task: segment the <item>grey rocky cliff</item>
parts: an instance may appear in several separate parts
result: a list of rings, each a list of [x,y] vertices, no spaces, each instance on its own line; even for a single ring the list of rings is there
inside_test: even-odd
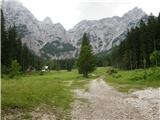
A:
[[[77,24],[74,28],[69,30],[68,33],[70,37],[70,42],[74,45],[79,49],[81,41],[82,36],[84,32],[86,32],[88,33],[90,38],[90,42],[92,46],[95,53],[98,53],[105,50],[110,50],[112,47],[112,43],[114,40],[119,38],[120,40],[125,38],[125,37],[127,30],[138,25],[139,21],[147,15],[140,9],[136,7],[130,11],[122,16],[122,17],[115,16],[111,18],[106,18],[98,20],[84,20]],[[124,34],[123,36],[121,35]]]
[[[79,50],[81,44],[82,38],[84,32],[88,33],[92,47],[94,52],[97,53],[111,49],[113,45],[117,45],[125,38],[127,30],[138,25],[139,21],[147,15],[143,12],[143,10],[136,7],[125,14],[121,17],[116,16],[109,18],[105,18],[98,20],[84,20],[80,22],[74,27],[68,31],[66,31],[64,27],[59,23],[53,24],[52,20],[48,17],[46,17],[43,21],[39,21],[34,17],[32,13],[19,2],[13,0],[11,1],[5,1],[3,4],[3,9],[7,25],[7,27],[14,24],[16,25],[20,35],[22,38],[22,42],[27,44],[28,47],[32,50],[38,55],[44,56],[48,56],[53,59],[62,59],[74,57]]]
[[[42,55],[41,50],[47,43],[51,43],[55,41],[59,41],[62,43],[68,43],[67,31],[65,29],[60,23],[53,24],[50,18],[48,17],[43,20],[45,21],[38,21],[29,10],[22,5],[23,4],[14,0],[10,1],[11,0],[8,0],[2,3],[2,7],[6,21],[7,28],[12,25],[15,24],[17,28],[17,31],[19,31],[22,38],[22,42],[24,43],[32,50],[38,55]],[[74,52],[73,49],[72,51],[68,51],[68,53],[66,56],[67,57],[72,57]],[[52,57],[50,58],[57,59],[59,56],[52,54],[54,55],[48,55]],[[61,53],[65,59],[65,55],[65,54]],[[46,54],[48,54],[47,52]]]

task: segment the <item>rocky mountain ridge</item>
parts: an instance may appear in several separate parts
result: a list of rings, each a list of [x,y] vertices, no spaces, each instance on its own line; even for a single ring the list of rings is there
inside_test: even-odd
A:
[[[105,50],[110,50],[112,47],[112,43],[117,39],[120,37],[122,40],[122,34],[126,33],[128,29],[129,29],[138,25],[139,21],[142,19],[146,19],[146,14],[140,9],[136,7],[130,11],[122,16],[122,17],[115,16],[111,18],[105,18],[98,20],[84,20],[79,23],[72,29],[68,31],[70,38],[70,42],[76,46],[78,48],[79,48],[81,40],[82,34],[86,31],[89,35],[92,46],[95,53],[98,53]],[[125,35],[123,38],[124,39]],[[116,44],[118,44],[117,42]]]
[[[113,45],[117,45],[125,38],[125,34],[127,30],[138,25],[140,19],[145,19],[147,15],[143,12],[143,10],[136,7],[125,14],[121,17],[116,16],[109,18],[105,18],[98,20],[84,20],[80,21],[77,25],[68,31],[66,31],[64,27],[59,23],[53,24],[52,20],[48,17],[47,17],[42,21],[38,21],[29,10],[22,5],[22,3],[15,1],[5,1],[2,5],[2,9],[3,9],[6,21],[7,27],[14,24],[17,26],[17,30],[22,39],[22,42],[27,44],[28,47],[32,50],[38,55],[46,57],[50,57],[52,59],[64,59],[74,57],[76,56],[79,50],[81,43],[82,37],[84,32],[88,33],[92,47],[94,52],[97,53],[111,49]]]

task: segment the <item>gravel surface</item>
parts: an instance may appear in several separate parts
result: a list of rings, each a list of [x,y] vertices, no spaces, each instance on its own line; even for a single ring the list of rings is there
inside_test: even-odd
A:
[[[119,92],[110,86],[105,83],[102,79],[95,79],[97,80],[92,80],[89,85],[88,91],[80,90],[75,90],[75,95],[77,99],[73,105],[72,116],[72,120],[159,120],[158,115],[159,112],[158,105],[160,99],[158,95],[159,93],[159,89],[154,90],[150,90],[138,91],[128,95]],[[147,107],[145,106],[148,105]],[[150,108],[152,109],[147,109]]]
[[[160,120],[160,88],[158,89],[153,89],[152,88],[148,89],[134,92],[125,100],[128,102],[133,106],[136,107],[140,112],[141,110],[141,114],[144,115],[147,120]]]
[[[2,117],[1,120],[56,120],[56,118],[55,114],[46,107],[46,105],[42,105],[38,107],[35,109],[36,110],[26,112],[14,109],[13,109],[9,112],[7,113],[5,112]]]

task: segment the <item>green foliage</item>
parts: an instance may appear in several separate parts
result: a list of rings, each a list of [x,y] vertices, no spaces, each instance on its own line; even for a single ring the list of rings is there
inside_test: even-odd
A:
[[[6,66],[4,67],[8,67],[9,65],[9,58],[8,60],[9,56],[9,50],[8,46],[9,42],[8,38],[7,31],[5,28],[5,21],[2,9],[1,10],[1,64],[4,65]]]
[[[60,53],[65,52],[67,52],[75,50],[75,46],[74,48],[71,44],[67,43],[62,43],[59,41],[53,41],[52,43],[48,43],[44,45],[44,46],[41,50],[41,52],[45,52],[47,55],[47,53],[53,55],[60,55]]]
[[[111,55],[109,51],[103,51],[103,52],[96,54],[96,66],[101,67],[107,66],[111,66],[111,61],[110,57]]]
[[[42,71],[38,74],[42,76],[43,74],[44,76],[44,72]]]
[[[94,71],[95,69],[96,59],[95,61],[95,56],[93,55],[91,46],[89,42],[89,40],[86,33],[84,33],[82,41],[82,43],[79,56],[77,63],[79,73],[82,74],[83,74],[84,77],[88,77],[88,73],[90,73]]]
[[[1,38],[2,42],[1,47],[2,45],[1,52],[2,54],[1,59],[3,68],[2,71],[3,74],[8,74],[8,69],[10,69],[11,64],[12,60],[14,60],[16,59],[18,63],[22,66],[22,70],[25,71],[29,68],[35,68],[39,70],[42,67],[43,59],[37,56],[30,50],[29,49],[26,44],[23,44],[22,46],[21,39],[22,35],[23,37],[23,32],[27,32],[26,27],[21,25],[16,27],[15,25],[11,26],[10,26],[8,30],[5,29],[5,20],[3,15],[3,11],[1,9]]]
[[[8,74],[10,70],[10,68],[4,65],[1,65],[1,69],[2,75],[4,74]]]
[[[145,58],[143,60],[144,70],[146,66],[146,64],[147,62]]]
[[[12,78],[16,76],[20,75],[21,71],[21,67],[20,64],[16,61],[18,60],[12,60],[11,65],[9,76],[11,78]]]
[[[67,64],[66,62],[66,67],[68,71],[72,71],[74,64],[75,60],[74,62],[74,59],[70,59],[66,60]]]
[[[71,71],[73,68],[75,64],[75,59],[67,59],[63,60],[47,60],[45,61],[45,65],[49,66],[49,70],[58,70],[56,71],[61,70],[66,70]]]
[[[155,68],[157,72],[154,73],[154,69],[150,68],[144,69],[126,70],[121,70],[119,69],[117,73],[113,73],[115,74],[113,75],[106,74],[106,79],[107,83],[108,83],[116,88],[120,91],[124,92],[128,92],[136,89],[143,89],[149,87],[157,88],[160,87],[160,72],[158,72],[160,69],[158,66],[157,68]],[[112,68],[107,68],[107,70],[109,70]],[[145,72],[146,76],[144,78],[144,74]]]
[[[119,72],[115,69],[111,68],[107,70],[107,72],[109,75],[116,74]]]
[[[159,52],[155,50],[156,51],[153,51],[150,55],[150,59],[153,64],[155,64],[156,67],[157,65],[158,57],[159,59],[160,55]]]
[[[151,15],[148,18],[148,22],[146,23],[142,20],[141,19],[139,27],[136,27],[129,30],[128,31],[126,38],[126,39],[121,42],[120,45],[113,48],[112,49],[111,53],[107,55],[109,58],[111,62],[112,66],[125,69],[135,69],[148,67],[152,65],[153,64],[159,67],[160,63],[159,55],[158,51],[160,51],[160,23],[159,18],[160,16],[156,17],[155,17]]]

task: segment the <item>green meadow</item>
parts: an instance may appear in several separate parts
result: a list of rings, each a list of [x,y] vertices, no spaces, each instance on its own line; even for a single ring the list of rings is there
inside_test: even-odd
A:
[[[43,104],[45,104],[49,106],[55,106],[52,108],[53,107],[48,108],[53,111],[58,116],[63,117],[64,111],[68,112],[69,109],[70,111],[71,104],[74,100],[74,94],[73,90],[76,89],[81,88],[79,89],[85,88],[90,79],[94,79],[101,75],[104,70],[105,72],[105,68],[97,68],[97,69],[94,73],[90,74],[88,79],[85,78],[84,79],[82,75],[78,74],[78,70],[73,70],[69,72],[65,70],[57,71],[43,72],[45,73],[37,72],[25,74],[19,77],[13,78],[15,79],[10,79],[6,77],[2,79],[1,84],[2,82],[2,112],[4,111],[6,112],[11,109],[16,109],[24,111],[32,110],[37,107]]]
[[[2,78],[1,82],[2,86],[1,85],[2,95],[1,97],[2,101],[2,116],[4,111],[6,113],[13,109],[16,109],[23,112],[31,111],[42,105],[46,105],[49,110],[54,112],[59,119],[63,119],[66,115],[70,113],[71,105],[74,101],[75,100],[74,95],[74,90],[77,89],[86,89],[87,91],[87,86],[90,80],[95,79],[101,77],[109,84],[114,87],[118,90],[122,92],[128,92],[133,90],[142,89],[149,87],[151,87],[155,88],[160,87],[160,68],[154,69],[154,70],[150,68],[146,70],[146,75],[144,70],[142,69],[135,70],[129,71],[114,69],[116,72],[110,73],[109,74],[110,69],[114,68],[108,67],[106,68],[104,67],[100,68],[97,68],[94,72],[89,75],[89,78],[83,78],[83,76],[79,74],[77,70],[73,70],[69,72],[65,70],[57,71],[44,72],[44,73],[39,72],[27,73],[15,78],[11,79],[10,79],[6,77]]]

